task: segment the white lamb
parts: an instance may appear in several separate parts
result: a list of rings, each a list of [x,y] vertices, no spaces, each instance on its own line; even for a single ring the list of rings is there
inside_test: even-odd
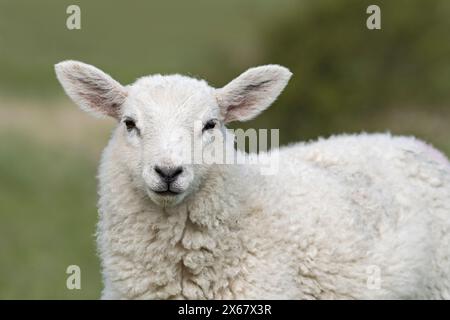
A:
[[[118,124],[103,155],[99,171],[99,203],[98,244],[105,286],[102,297],[108,299],[373,299],[409,298],[450,299],[450,165],[446,157],[423,142],[407,137],[393,137],[387,134],[338,136],[312,143],[291,145],[268,157],[278,156],[279,170],[275,175],[262,175],[258,164],[194,164],[181,160],[180,151],[192,146],[183,139],[187,136],[202,144],[205,152],[214,145],[212,137],[226,132],[224,125],[234,120],[243,121],[253,118],[273,102],[288,82],[291,74],[285,67],[270,65],[250,69],[221,89],[214,89],[204,81],[179,75],[142,77],[130,86],[123,86],[95,67],[74,61],[65,61],[56,65],[57,76],[66,92],[82,109],[117,119]],[[226,151],[234,147],[225,139]],[[193,125],[200,120],[204,127]]]

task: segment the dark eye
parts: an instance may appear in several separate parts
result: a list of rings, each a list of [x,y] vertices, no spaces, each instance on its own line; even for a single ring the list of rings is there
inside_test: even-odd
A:
[[[216,124],[216,121],[214,120],[211,120],[207,121],[202,130],[202,132],[215,128]]]
[[[136,128],[136,125],[134,121],[130,119],[126,119],[125,121],[124,119],[124,123],[126,127],[129,132]]]

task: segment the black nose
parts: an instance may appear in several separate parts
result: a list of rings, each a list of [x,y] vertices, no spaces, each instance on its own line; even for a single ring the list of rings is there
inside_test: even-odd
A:
[[[157,174],[166,182],[168,183],[174,181],[178,175],[179,176],[183,171],[183,167],[165,167],[155,166],[154,169]]]

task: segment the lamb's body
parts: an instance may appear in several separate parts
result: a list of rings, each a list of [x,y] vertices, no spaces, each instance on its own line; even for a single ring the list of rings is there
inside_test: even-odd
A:
[[[189,196],[179,205],[163,209],[152,202],[145,193],[132,187],[129,176],[123,169],[120,151],[113,139],[105,151],[100,169],[100,221],[98,225],[98,242],[105,282],[104,298],[199,298],[280,299],[363,298],[450,298],[450,165],[444,156],[416,139],[385,135],[360,135],[335,137],[313,143],[292,145],[279,151],[279,174],[263,176],[256,166],[217,165],[195,193]]]

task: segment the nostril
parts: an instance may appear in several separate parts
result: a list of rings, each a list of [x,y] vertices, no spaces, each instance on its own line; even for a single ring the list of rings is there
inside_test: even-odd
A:
[[[175,177],[179,175],[183,172],[183,168],[182,167],[179,167],[175,168],[173,173],[172,176],[173,177]]]
[[[154,169],[157,174],[163,179],[167,181],[172,181],[179,175],[183,172],[183,168],[181,167],[172,168],[170,167],[163,167],[155,166]]]
[[[162,177],[165,177],[165,175],[163,171],[159,166],[155,166],[154,169],[156,173]]]

